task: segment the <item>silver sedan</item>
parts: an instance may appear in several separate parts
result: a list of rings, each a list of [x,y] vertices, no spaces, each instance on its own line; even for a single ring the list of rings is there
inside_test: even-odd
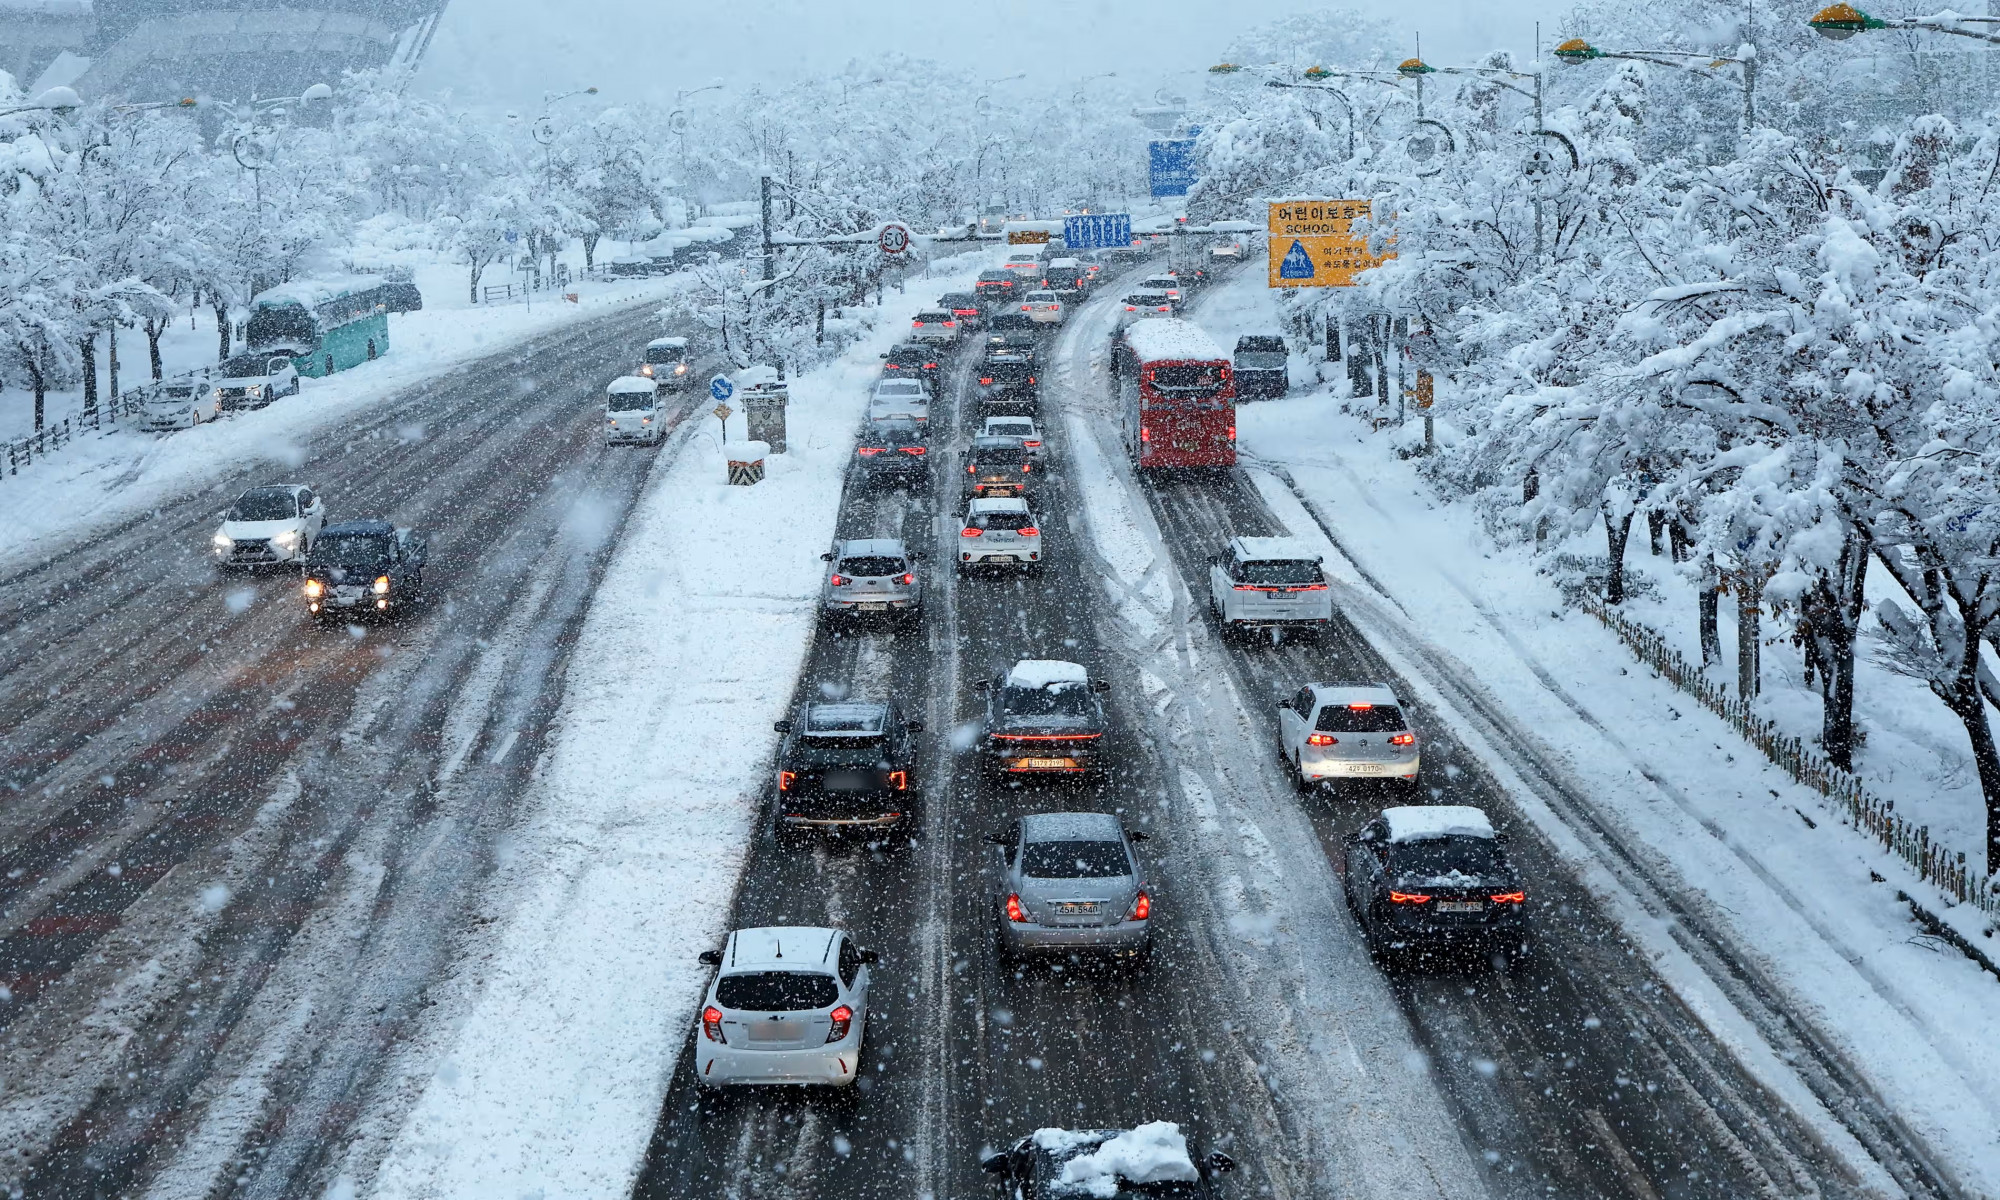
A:
[[[1126,830],[1114,815],[1100,813],[1051,813],[1023,816],[1005,831],[986,838],[997,847],[995,904],[998,927],[998,946],[1003,959],[1026,955],[1107,954],[1144,960],[1150,956],[1153,895],[1134,845],[1147,835]]]

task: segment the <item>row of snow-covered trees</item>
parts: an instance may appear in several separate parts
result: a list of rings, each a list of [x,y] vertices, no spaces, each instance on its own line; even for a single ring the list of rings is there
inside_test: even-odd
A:
[[[1774,604],[1797,626],[1823,695],[1822,746],[1839,766],[1851,766],[1856,654],[1872,653],[1893,670],[1920,680],[1964,726],[1988,808],[1987,872],[2000,868],[2000,761],[1990,720],[2000,683],[1982,662],[2000,642],[2000,168],[2000,117],[1957,126],[1940,115],[1907,115],[1870,134],[1890,149],[1874,171],[1818,115],[1740,131],[1711,142],[1657,137],[1664,77],[1681,99],[1687,82],[1668,70],[1627,62],[1597,68],[1591,84],[1551,103],[1546,121],[1576,148],[1537,156],[1528,108],[1479,78],[1433,88],[1430,113],[1452,129],[1457,153],[1412,160],[1407,106],[1394,92],[1359,107],[1378,130],[1349,161],[1343,131],[1299,92],[1255,97],[1213,117],[1202,143],[1215,167],[1191,201],[1219,215],[1243,216],[1261,195],[1370,196],[1378,247],[1397,256],[1351,289],[1288,296],[1301,318],[1406,319],[1419,365],[1443,379],[1436,414],[1448,430],[1426,468],[1442,486],[1479,504],[1498,533],[1555,547],[1571,535],[1601,527],[1608,553],[1607,599],[1619,601],[1625,545],[1636,520],[1667,534],[1684,569],[1701,583],[1703,650],[1716,647],[1714,594],[1727,585],[1747,618]],[[1813,84],[1767,60],[1778,94],[1806,95]],[[1873,606],[1865,589],[1871,564],[1898,586]]]

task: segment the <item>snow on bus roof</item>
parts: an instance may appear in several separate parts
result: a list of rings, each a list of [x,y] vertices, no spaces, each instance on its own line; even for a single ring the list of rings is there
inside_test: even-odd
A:
[[[1226,360],[1227,356],[1203,330],[1191,322],[1178,318],[1164,317],[1136,322],[1126,330],[1124,337],[1133,354],[1141,361],[1176,360]]]
[[[294,280],[259,293],[252,301],[252,307],[265,307],[296,303],[310,309],[341,295],[380,288],[388,281],[381,275],[363,274]]]

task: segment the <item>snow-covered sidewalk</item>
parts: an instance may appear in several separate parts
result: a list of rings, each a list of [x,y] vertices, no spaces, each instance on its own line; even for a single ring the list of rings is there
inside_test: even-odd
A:
[[[1267,502],[1294,533],[1325,543],[1348,616],[1416,686],[1432,710],[1475,724],[1402,648],[1421,647],[1426,662],[1447,664],[1500,705],[1540,758],[1559,763],[1604,825],[1647,857],[1656,876],[1678,881],[1684,902],[1725,935],[1786,993],[1785,1000],[1870,1079],[1883,1101],[1936,1154],[1940,1166],[1970,1193],[2000,1193],[2000,981],[1916,925],[1899,889],[1937,906],[1943,899],[1866,836],[1841,825],[1815,794],[1769,764],[1722,721],[1640,666],[1607,629],[1571,610],[1525,548],[1496,548],[1469,509],[1440,502],[1384,434],[1373,434],[1325,388],[1305,394],[1242,406],[1237,420],[1243,450],[1273,469],[1251,471]],[[1800,1096],[1800,1082],[1676,945],[1671,930],[1631,894],[1497,755],[1487,755],[1527,818],[1540,824],[1698,1014],[1780,1095]],[[1275,330],[1280,320],[1260,277],[1244,271],[1196,312],[1224,346],[1239,332]]]
[[[846,467],[880,353],[902,337],[908,317],[941,292],[966,287],[992,252],[963,257],[890,299],[876,328],[836,363],[791,382],[787,454],[770,456],[764,483],[731,488],[707,422],[656,467],[593,600],[568,676],[566,697],[539,771],[532,813],[501,881],[504,917],[485,960],[469,963],[427,1082],[374,1181],[378,1196],[558,1195],[608,1198],[629,1195],[707,977],[695,955],[722,941],[761,802],[773,720],[782,716],[813,636],[821,550],[832,540]]]

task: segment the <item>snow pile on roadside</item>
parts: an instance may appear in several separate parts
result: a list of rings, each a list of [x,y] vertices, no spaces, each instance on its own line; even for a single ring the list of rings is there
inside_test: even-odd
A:
[[[700,427],[655,468],[594,598],[567,677],[565,701],[540,769],[534,809],[502,884],[510,909],[488,960],[469,966],[482,981],[376,1179],[379,1196],[628,1196],[708,977],[696,955],[721,944],[763,796],[773,720],[782,716],[811,641],[822,551],[831,541],[853,438],[881,352],[900,337],[923,295],[972,282],[971,271],[910,284],[875,331],[837,363],[790,382],[788,453],[769,457],[764,483],[726,487],[719,445]]]

